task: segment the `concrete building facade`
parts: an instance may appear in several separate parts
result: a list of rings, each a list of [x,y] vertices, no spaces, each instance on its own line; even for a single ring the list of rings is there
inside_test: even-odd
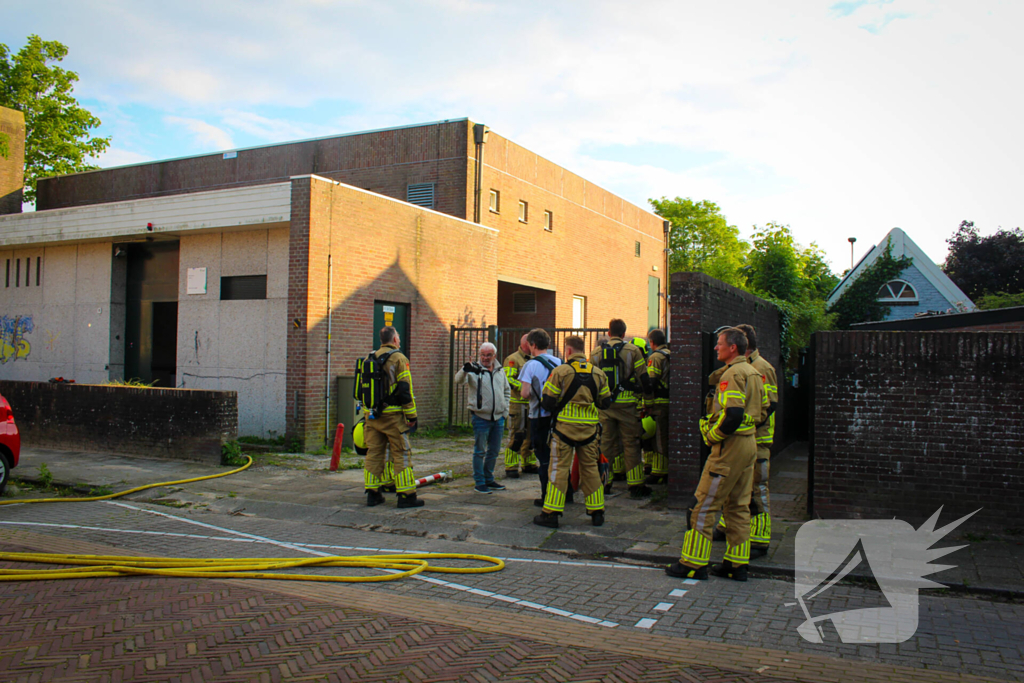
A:
[[[663,323],[664,228],[661,219],[493,133],[477,144],[482,128],[465,119],[116,168],[39,181],[37,212],[0,217],[0,265],[8,270],[0,293],[0,379],[42,379],[59,376],[85,383],[140,376],[157,384],[238,391],[240,434],[292,433],[313,444],[330,432],[338,399],[336,377],[351,374],[355,359],[375,346],[375,328],[392,320],[403,332],[422,416],[428,424],[442,419],[447,400],[449,326],[602,326],[612,317],[623,317],[636,334]]]

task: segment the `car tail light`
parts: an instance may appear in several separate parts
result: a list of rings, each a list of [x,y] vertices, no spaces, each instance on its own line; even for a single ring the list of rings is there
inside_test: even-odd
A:
[[[6,399],[0,398],[0,421],[5,421],[9,420],[12,416],[12,412],[10,407]]]

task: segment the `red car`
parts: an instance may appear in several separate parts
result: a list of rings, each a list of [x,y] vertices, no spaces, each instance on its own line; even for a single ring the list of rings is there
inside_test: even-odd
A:
[[[19,432],[9,402],[0,394],[0,494],[2,494],[10,477],[10,471],[18,465],[21,445]]]

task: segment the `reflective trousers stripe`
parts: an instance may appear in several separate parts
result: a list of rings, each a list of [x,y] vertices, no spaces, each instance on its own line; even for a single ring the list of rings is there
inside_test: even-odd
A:
[[[707,565],[710,559],[711,547],[711,542],[695,529],[691,529],[685,532],[681,555],[681,561],[687,564],[698,568]]]
[[[588,511],[592,511],[603,510],[605,505],[604,494],[604,487],[600,487],[586,497],[585,504]]]
[[[728,560],[733,564],[749,564],[750,554],[750,542],[747,541],[738,546],[734,546],[728,545],[725,553],[723,559]]]
[[[642,462],[627,472],[627,486],[635,486],[643,484],[645,476],[644,473],[644,466]]]
[[[566,498],[566,494],[562,492],[554,486],[549,483],[544,500],[543,509],[554,512],[563,512]],[[599,489],[603,494],[603,488]]]

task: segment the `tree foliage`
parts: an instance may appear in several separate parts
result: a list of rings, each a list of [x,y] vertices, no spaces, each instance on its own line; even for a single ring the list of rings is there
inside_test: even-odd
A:
[[[994,234],[986,237],[981,237],[973,222],[964,220],[947,243],[950,249],[942,270],[974,301],[989,293],[1003,292],[1009,294],[1024,293],[1024,232],[1019,228],[1008,230],[1001,229]]]
[[[888,240],[879,257],[858,276],[845,290],[832,307],[828,309],[828,313],[834,316],[834,324],[837,329],[849,329],[854,323],[883,320],[889,313],[891,308],[878,301],[879,289],[888,282],[899,277],[902,272],[913,264],[913,258],[904,256],[897,259],[892,256],[892,243]]]
[[[1012,307],[1024,306],[1024,292],[1014,294],[1003,292],[998,292],[983,295],[973,302],[982,310],[987,310]]]
[[[49,63],[62,61],[69,49],[58,41],[43,41],[38,35],[30,35],[26,44],[17,54],[12,54],[6,45],[0,43],[0,106],[18,110],[24,114],[26,131],[25,152],[25,202],[34,202],[36,197],[36,181],[43,177],[79,172],[97,168],[86,161],[104,151],[109,146],[110,138],[90,137],[90,131],[100,125],[101,120],[79,105],[72,93],[78,74]]]
[[[649,199],[656,213],[671,223],[669,243],[669,272],[702,272],[734,286],[744,287],[744,280],[740,270],[743,266],[749,245],[739,238],[739,229],[728,224],[719,207],[713,202],[705,200],[695,202],[689,198],[663,199]]]

